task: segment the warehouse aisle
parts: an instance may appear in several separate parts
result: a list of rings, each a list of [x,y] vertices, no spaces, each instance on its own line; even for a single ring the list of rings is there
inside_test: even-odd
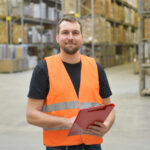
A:
[[[140,97],[138,93],[138,75],[133,75],[133,69],[132,64],[127,64],[106,69],[107,74],[110,84],[113,93],[112,100],[116,105],[116,121],[111,131],[105,136],[103,146],[103,150],[142,150],[149,150],[150,148],[149,142],[150,136],[150,132],[149,128],[150,126],[150,122],[149,118],[150,114],[149,107],[150,109],[150,97]],[[31,77],[32,71],[28,71],[24,72],[9,74],[0,74],[0,97],[1,103],[0,108],[1,112],[0,119],[0,150],[8,150],[12,149],[17,150],[44,150],[44,146],[42,144],[42,131],[40,128],[32,126],[27,124],[25,118],[26,97],[28,90],[29,82]]]

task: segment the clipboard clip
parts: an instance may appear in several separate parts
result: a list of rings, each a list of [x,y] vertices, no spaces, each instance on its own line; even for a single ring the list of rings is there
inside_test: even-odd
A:
[[[99,108],[93,108],[90,110],[87,111],[89,112],[98,111],[103,110],[107,109],[106,108],[105,104],[103,107]]]
[[[101,107],[96,108],[98,107],[92,108],[89,110],[87,111],[90,112],[103,110],[107,110],[105,109],[110,106],[116,106],[113,104],[109,104],[105,105],[100,105]]]

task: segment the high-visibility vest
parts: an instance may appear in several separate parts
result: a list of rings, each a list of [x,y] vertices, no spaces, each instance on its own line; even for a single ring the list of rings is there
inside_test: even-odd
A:
[[[43,112],[44,112],[51,115],[69,118],[73,117],[77,115],[80,109],[85,108],[96,106],[97,106],[103,103],[101,96],[100,98],[99,89],[99,81],[97,65],[94,59],[86,56],[80,55],[82,67],[81,65],[81,75],[79,92],[79,96],[77,96],[75,89],[72,82],[62,61],[59,54],[56,55],[48,57],[45,58],[47,65],[50,85],[49,89],[50,89],[45,101],[43,108]],[[70,129],[64,128],[66,127],[63,127],[59,128],[53,128],[43,129],[43,139],[44,145],[49,146],[63,146],[78,145],[83,143],[89,145],[102,143],[103,139],[92,135],[80,135],[68,136]]]

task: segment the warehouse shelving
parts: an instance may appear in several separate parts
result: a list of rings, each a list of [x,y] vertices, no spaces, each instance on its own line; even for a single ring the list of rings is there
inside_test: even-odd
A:
[[[43,59],[46,55],[50,55],[54,53],[56,53],[56,48],[58,51],[58,46],[57,46],[55,38],[56,30],[56,25],[58,20],[61,16],[61,1],[59,0],[7,0],[6,3],[6,12],[4,16],[3,14],[3,20],[6,19],[7,27],[7,42],[5,43],[1,43],[2,45],[6,45],[6,50],[9,53],[14,50],[9,50],[10,47],[11,49],[14,45],[14,48],[19,47],[21,47],[26,50],[28,54],[37,56],[39,61]],[[30,12],[36,8],[37,11],[38,9],[37,13]],[[33,29],[36,33],[37,31],[37,36],[33,36]],[[46,7],[46,9],[42,9],[42,5]],[[18,32],[19,36],[17,38],[17,34]],[[14,29],[16,25],[16,29],[14,31]],[[38,40],[33,40],[34,38]],[[13,57],[15,57],[14,54]],[[27,12],[29,11],[30,13]],[[48,14],[49,11],[49,16]]]
[[[141,32],[140,35],[141,36],[139,46],[139,68],[140,76],[139,87],[139,91],[140,95],[150,95],[150,87],[148,87],[149,83],[147,83],[147,78],[149,74],[150,70],[150,24],[149,26],[150,20],[150,2],[147,0],[139,0],[139,8],[140,22],[139,27]],[[146,20],[149,19],[149,23],[147,22],[146,24]]]
[[[85,54],[88,55],[95,57],[99,61],[98,59],[102,56],[100,55],[108,55],[109,58],[112,57],[112,53],[113,55],[113,57],[115,57],[114,53],[114,49],[111,53],[111,46],[113,50],[115,47],[116,51],[115,54],[118,55],[119,59],[130,59],[125,56],[126,54],[127,56],[126,51],[129,55],[129,50],[126,49],[132,49],[132,51],[137,51],[138,44],[138,41],[132,41],[133,38],[129,39],[125,43],[122,39],[122,41],[117,41],[118,39],[120,40],[117,33],[117,27],[120,26],[124,29],[122,30],[128,30],[130,27],[130,32],[135,34],[135,33],[138,29],[138,23],[130,22],[130,19],[127,23],[125,20],[116,20],[118,19],[117,17],[115,18],[107,17],[106,14],[106,9],[104,5],[105,11],[105,13],[103,13],[99,14],[95,13],[94,6],[95,8],[94,2],[97,2],[93,0],[72,0],[73,7],[73,11],[69,14],[77,15],[75,14],[79,14],[81,20],[87,18],[91,18],[89,25],[90,27],[91,25],[91,32],[90,39],[89,41],[84,43],[82,49]],[[111,41],[111,42],[107,39],[106,41],[94,42],[94,40],[97,34],[96,30],[95,21],[98,18],[104,18],[106,22],[109,22],[112,27],[114,31],[113,30],[114,36],[113,34],[114,41]],[[126,8],[133,11],[134,13],[138,13],[138,9],[134,6],[124,1],[120,0],[111,0],[111,3],[118,5],[123,8],[127,7]],[[103,65],[104,67],[111,66],[109,63],[110,62],[108,59],[104,59]],[[114,15],[116,14],[116,9],[114,8],[113,10],[111,7],[112,11],[111,13]],[[83,14],[83,10],[87,11],[86,12],[86,14]],[[71,10],[71,0],[69,9]],[[86,4],[86,2],[88,2],[88,6],[84,4]],[[67,10],[63,11],[67,14]],[[100,51],[102,51],[102,54],[100,54]],[[123,62],[125,60],[122,60],[122,64]],[[106,33],[104,32],[104,34],[108,34]],[[100,61],[103,59],[102,57]],[[106,37],[106,35],[103,36]],[[117,14],[118,16],[118,11]],[[87,22],[89,21],[84,21]],[[84,33],[86,32],[85,30]]]

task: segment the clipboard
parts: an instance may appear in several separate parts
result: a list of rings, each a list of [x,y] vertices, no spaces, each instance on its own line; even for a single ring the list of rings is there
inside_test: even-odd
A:
[[[95,121],[99,121],[103,123],[106,119],[112,110],[114,108],[115,104],[104,104],[106,105],[102,105],[94,107],[92,107],[83,109],[82,108],[79,112],[74,122],[68,135],[68,136],[77,135],[90,134],[92,133],[88,133],[87,129],[89,125],[95,124],[94,123]]]

